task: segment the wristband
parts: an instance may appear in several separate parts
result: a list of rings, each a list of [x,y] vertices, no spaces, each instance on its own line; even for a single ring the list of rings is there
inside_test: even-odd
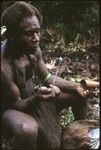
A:
[[[46,82],[50,79],[51,75],[49,72],[48,74],[44,80],[42,81],[45,82]]]

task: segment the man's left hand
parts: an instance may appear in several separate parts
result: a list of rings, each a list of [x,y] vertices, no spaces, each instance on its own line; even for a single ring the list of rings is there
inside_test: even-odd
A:
[[[58,87],[51,84],[49,85],[51,86],[49,86],[52,90],[54,97],[57,96],[59,96],[61,92],[61,91]]]

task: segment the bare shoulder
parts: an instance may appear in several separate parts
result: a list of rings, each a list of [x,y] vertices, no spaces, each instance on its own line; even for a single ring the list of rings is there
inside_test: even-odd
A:
[[[8,62],[9,61],[5,59],[5,53],[7,45],[7,41],[2,41],[1,46],[1,79],[5,79],[3,78],[7,76],[12,77],[12,73],[11,68]]]
[[[1,82],[3,83],[7,83],[5,82],[10,83],[8,82],[12,81],[12,72],[11,67],[8,62],[4,59],[2,59],[1,62]]]

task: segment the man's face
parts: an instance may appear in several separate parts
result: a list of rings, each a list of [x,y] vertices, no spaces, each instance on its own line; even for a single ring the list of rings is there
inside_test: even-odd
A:
[[[24,47],[26,47],[28,53],[34,53],[34,52],[37,48],[38,46],[39,48],[40,36],[40,24],[37,17],[34,15],[31,17],[30,17],[23,19],[20,25],[21,31],[21,40],[23,44]]]

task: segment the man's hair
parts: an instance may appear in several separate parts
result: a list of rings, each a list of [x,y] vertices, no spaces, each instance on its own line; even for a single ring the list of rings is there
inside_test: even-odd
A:
[[[37,17],[41,25],[42,23],[42,17],[40,13],[37,9],[37,8],[30,4],[23,1],[18,1],[20,2],[16,2],[5,10],[2,15],[1,20],[1,22],[2,26],[6,26],[7,30],[9,33],[13,31],[14,30],[16,30],[19,26],[19,25],[24,18],[31,17],[33,15],[37,16]]]

